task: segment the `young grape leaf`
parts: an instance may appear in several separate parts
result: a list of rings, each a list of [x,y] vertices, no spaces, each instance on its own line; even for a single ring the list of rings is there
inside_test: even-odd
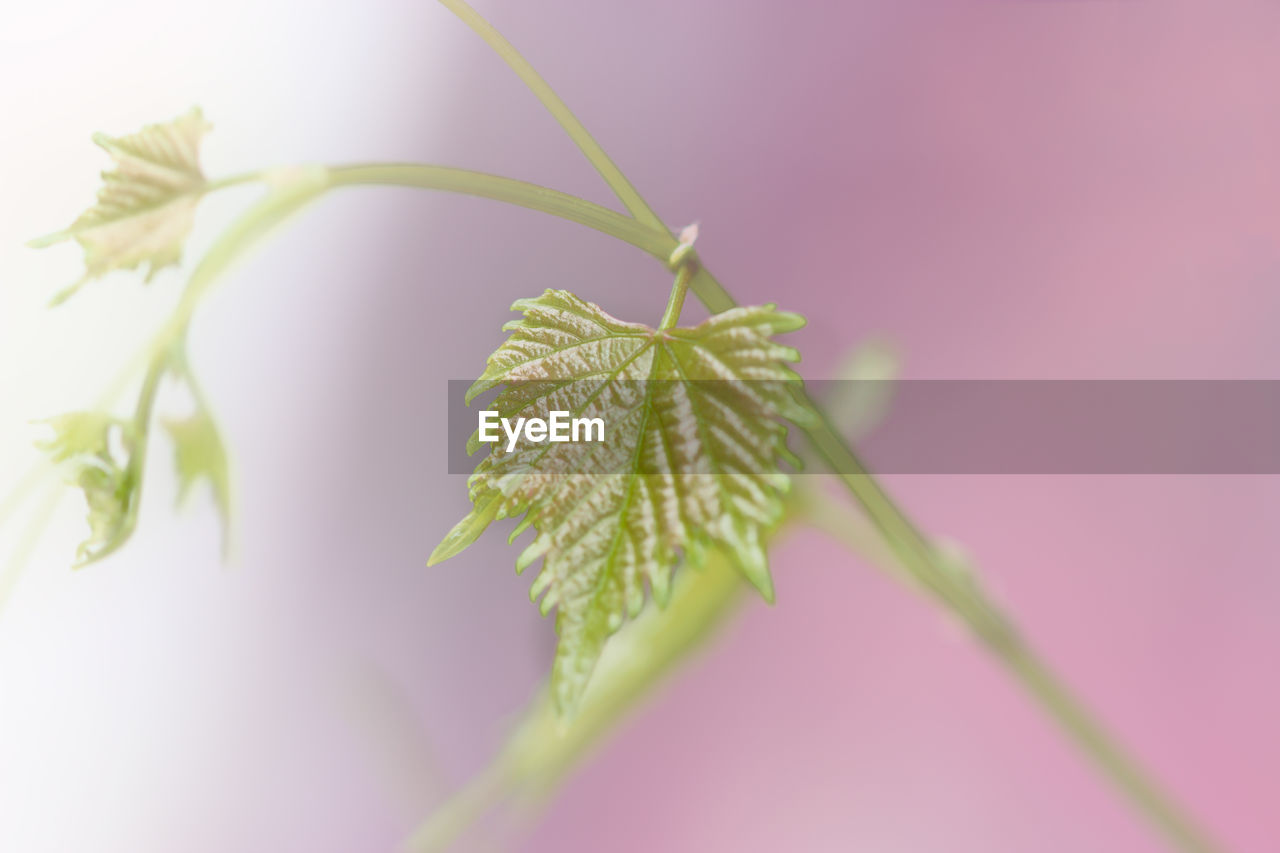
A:
[[[170,355],[169,368],[175,377],[184,384],[195,405],[190,415],[180,419],[165,419],[163,423],[173,443],[175,468],[178,479],[177,503],[181,505],[189,496],[193,488],[204,480],[208,482],[222,526],[222,542],[224,557],[228,551],[231,502],[228,457],[225,446],[202,389],[188,361],[185,347],[179,347]]]
[[[660,606],[665,603],[679,556],[698,567],[709,547],[720,547],[769,602],[774,596],[763,538],[782,515],[782,496],[789,482],[778,461],[794,459],[786,448],[787,421],[808,426],[814,416],[794,394],[798,377],[786,364],[800,359],[796,351],[771,339],[804,326],[804,318],[767,306],[734,308],[691,328],[657,329],[618,320],[566,291],[548,290],[540,297],[517,301],[512,308],[525,316],[503,326],[512,335],[489,359],[485,372],[468,392],[467,401],[495,388],[501,389],[490,407],[504,417],[548,418],[551,411],[571,412],[575,418],[600,418],[605,425],[603,442],[537,442],[526,433],[509,448],[504,437],[477,466],[468,484],[474,507],[430,556],[433,564],[463,551],[496,519],[524,514],[517,533],[531,525],[538,533],[516,562],[520,572],[541,557],[543,565],[530,594],[545,614],[555,607],[559,641],[552,673],[552,692],[562,715],[573,713],[608,638],[643,608],[645,583]],[[472,453],[482,445],[478,430],[469,444]]]
[[[34,240],[29,245],[39,248],[74,238],[84,249],[86,271],[80,280],[54,297],[55,304],[64,301],[87,282],[116,269],[134,269],[147,262],[147,282],[159,269],[179,262],[183,244],[193,224],[195,209],[207,185],[198,159],[202,137],[211,127],[196,108],[169,123],[148,125],[138,132],[118,138],[99,133],[92,139],[115,159],[116,170],[103,173],[97,201],[65,230]]]
[[[98,560],[117,549],[131,535],[136,518],[137,484],[134,472],[127,459],[133,451],[130,425],[104,414],[93,412],[75,412],[56,417],[46,421],[54,430],[54,437],[39,444],[56,461],[70,466],[70,480],[82,490],[86,498],[90,535],[77,549],[77,568]],[[118,450],[112,444],[117,437],[121,446]]]
[[[166,420],[164,424],[174,443],[175,463],[179,484],[178,503],[185,501],[195,486],[202,481],[208,480],[223,527],[223,547],[225,553],[230,515],[230,488],[226,450],[215,423],[206,409],[200,405],[193,414],[184,419]]]

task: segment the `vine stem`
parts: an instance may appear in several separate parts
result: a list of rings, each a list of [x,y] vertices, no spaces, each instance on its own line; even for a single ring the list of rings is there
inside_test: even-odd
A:
[[[386,185],[443,191],[486,198],[550,214],[600,231],[665,261],[678,244],[669,231],[644,224],[608,208],[562,192],[522,181],[481,172],[436,165],[408,163],[371,163],[334,166],[327,168],[329,186]]]
[[[463,0],[439,0],[442,4],[465,23],[493,49],[527,86],[566,132],[636,220],[656,230],[667,230],[662,220],[647,203],[627,178],[549,84],[502,34]]]
[[[658,330],[667,330],[673,328],[677,325],[691,282],[696,271],[696,261],[684,262],[678,267],[673,285],[664,314],[658,326]]]

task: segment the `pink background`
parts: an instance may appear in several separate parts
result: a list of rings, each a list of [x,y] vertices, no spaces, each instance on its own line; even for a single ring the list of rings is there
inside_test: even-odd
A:
[[[102,850],[390,850],[442,792],[482,766],[547,669],[553,640],[499,536],[430,571],[424,557],[466,505],[463,478],[444,475],[444,381],[476,374],[513,298],[565,286],[628,319],[657,320],[669,282],[653,261],[590,231],[478,200],[374,190],[346,192],[300,220],[230,282],[205,314],[195,342],[238,460],[240,567],[219,571],[207,518],[170,519],[158,485],[131,553],[76,577],[62,572],[66,549],[38,562],[0,637],[50,665],[0,674],[0,717],[40,744],[76,737],[92,712],[120,725],[3,789],[21,800],[0,819],[31,850],[59,850],[83,831]],[[573,2],[482,4],[482,8],[556,87],[665,218],[702,224],[701,255],[742,302],[775,301],[812,319],[795,337],[810,377],[828,377],[848,348],[874,333],[898,343],[910,378],[1280,378],[1280,7],[1270,2]],[[982,652],[932,607],[808,532],[776,551],[777,607],[752,601],[718,641],[583,768],[521,844],[524,851],[1159,851],[1163,846]],[[961,541],[1032,641],[1099,714],[1231,850],[1267,853],[1279,839],[1280,481],[1273,477],[912,477],[891,478],[891,487],[927,530]],[[253,96],[307,127],[322,114],[344,129],[261,159],[421,159],[510,174],[607,201],[603,188],[547,115],[493,55],[442,10],[387,2],[342,27],[318,28],[308,60],[264,74]],[[254,124],[227,110],[214,117],[227,147],[254,134]],[[241,48],[203,63],[265,63],[271,42],[245,40]],[[338,104],[307,87],[308,75],[355,76]],[[427,75],[416,29],[456,45]],[[289,6],[264,25],[302,40],[309,17]],[[111,809],[90,829],[58,816],[104,799]],[[349,130],[373,120],[383,135]]]

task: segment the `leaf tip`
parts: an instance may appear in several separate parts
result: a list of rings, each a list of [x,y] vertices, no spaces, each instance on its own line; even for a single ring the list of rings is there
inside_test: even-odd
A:
[[[460,553],[473,542],[475,537],[466,538],[462,535],[455,535],[458,528],[457,525],[429,555],[426,565],[432,567],[449,559]],[[468,519],[464,519],[458,526],[462,525]]]
[[[36,249],[46,248],[68,239],[71,235],[65,230],[46,234],[26,241],[24,245],[29,248]]]
[[[731,558],[738,569],[759,593],[770,606],[776,602],[775,589],[764,549],[759,542],[746,542],[730,552]]]
[[[476,541],[496,516],[501,502],[496,495],[489,495],[476,502],[473,510],[452,528],[428,558],[427,566],[431,567],[460,553]]]

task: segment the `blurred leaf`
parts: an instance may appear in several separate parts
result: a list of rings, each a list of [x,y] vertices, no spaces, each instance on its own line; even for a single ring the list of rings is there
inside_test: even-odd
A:
[[[77,566],[84,566],[105,556],[118,548],[131,534],[136,516],[137,484],[134,470],[129,463],[132,446],[129,426],[112,417],[97,412],[78,412],[58,416],[46,421],[54,430],[54,438],[38,444],[56,462],[69,463],[71,471],[71,481],[83,491],[88,508],[89,537],[77,548]],[[118,451],[111,445],[118,436],[121,446]]]
[[[178,503],[185,501],[194,487],[202,481],[208,481],[223,527],[225,545],[230,516],[230,495],[228,465],[226,450],[215,423],[205,407],[199,406],[190,417],[179,420],[166,420],[164,424],[174,442],[176,470],[179,482]]]
[[[84,249],[86,271],[80,280],[54,297],[55,304],[66,300],[85,283],[116,269],[134,269],[146,262],[148,282],[160,268],[179,262],[184,242],[192,226],[195,209],[207,185],[199,163],[199,149],[204,134],[211,128],[198,108],[168,123],[149,125],[137,133],[117,138],[98,133],[92,139],[115,159],[116,169],[102,174],[103,183],[96,202],[65,230],[33,241],[29,245],[39,248],[74,238]]]
[[[492,407],[504,416],[547,417],[551,411],[571,411],[574,417],[603,418],[607,441],[544,443],[523,438],[511,450],[500,442],[478,465],[469,482],[474,509],[443,541],[431,558],[433,564],[458,553],[478,537],[492,520],[520,515],[538,534],[517,560],[518,572],[544,558],[531,592],[545,614],[555,607],[559,640],[551,681],[552,696],[562,715],[574,712],[609,637],[643,608],[645,583],[659,605],[669,597],[672,571],[683,554],[696,567],[710,546],[719,546],[768,601],[774,599],[763,539],[783,514],[781,497],[790,484],[777,465],[788,454],[784,419],[806,424],[812,417],[793,394],[797,375],[785,364],[800,358],[794,349],[771,341],[771,336],[803,327],[803,318],[767,306],[735,308],[688,329],[659,330],[618,320],[566,291],[548,290],[539,298],[520,300],[512,307],[525,315],[503,327],[513,334],[489,359],[487,368],[467,397],[503,387]]]
[[[872,339],[860,344],[848,353],[837,370],[830,394],[823,400],[824,408],[831,423],[841,435],[855,439],[865,437],[886,415],[893,397],[894,383],[900,373],[901,358],[896,348],[887,341]]]

